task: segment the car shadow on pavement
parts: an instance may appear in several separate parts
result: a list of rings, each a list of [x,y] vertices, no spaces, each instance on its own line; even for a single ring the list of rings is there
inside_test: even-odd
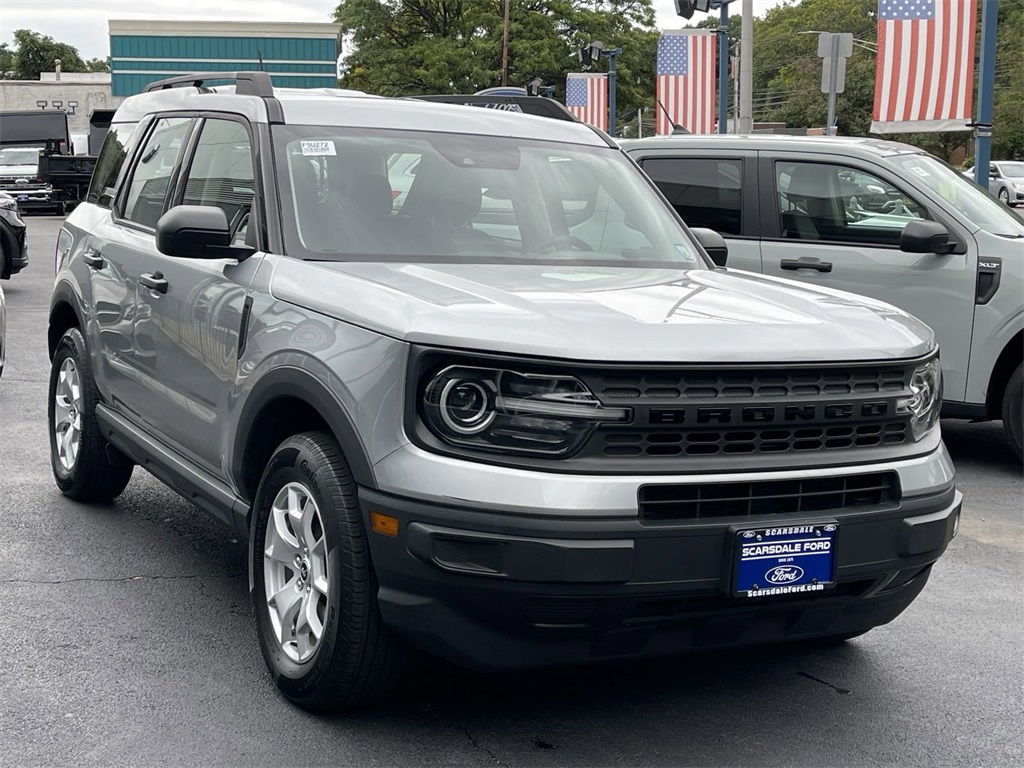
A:
[[[943,440],[956,466],[961,464],[985,467],[995,471],[1004,471],[1018,477],[1022,474],[1021,463],[1013,453],[1000,421],[975,423],[961,420],[944,419],[941,424]]]

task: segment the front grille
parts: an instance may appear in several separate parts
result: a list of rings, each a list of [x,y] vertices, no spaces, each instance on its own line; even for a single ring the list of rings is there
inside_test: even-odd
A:
[[[906,444],[910,439],[907,415],[898,413],[898,401],[909,394],[909,382],[916,362],[883,364],[871,363],[822,368],[776,366],[753,369],[709,370],[703,368],[647,369],[592,373],[583,377],[588,387],[607,406],[631,409],[631,423],[603,425],[582,450],[582,456],[623,461],[660,459],[719,458],[879,448]]]
[[[905,392],[907,373],[902,366],[795,371],[745,371],[733,373],[677,372],[666,371],[629,373],[604,376],[596,383],[598,397],[619,405],[629,401],[648,401],[660,403],[671,401],[704,401],[722,398],[767,400],[855,394],[862,395]]]
[[[639,490],[639,512],[643,521],[661,521],[729,517],[744,517],[783,514],[811,514],[867,507],[893,506],[901,499],[897,473],[886,472],[823,478],[682,485],[644,485]]]
[[[730,455],[830,450],[898,445],[907,440],[907,426],[904,422],[889,423],[862,424],[857,426],[803,427],[795,429],[765,429],[694,431],[685,432],[656,430],[639,432],[623,431],[605,432],[600,435],[601,451],[604,456],[625,458],[645,456],[654,457]]]

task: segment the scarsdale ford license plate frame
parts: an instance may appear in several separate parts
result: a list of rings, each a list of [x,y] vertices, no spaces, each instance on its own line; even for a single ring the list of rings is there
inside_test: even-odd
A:
[[[735,596],[753,598],[793,594],[806,594],[821,591],[835,586],[835,554],[839,528],[837,522],[824,522],[785,524],[759,528],[735,528],[735,554],[733,560],[732,592]]]

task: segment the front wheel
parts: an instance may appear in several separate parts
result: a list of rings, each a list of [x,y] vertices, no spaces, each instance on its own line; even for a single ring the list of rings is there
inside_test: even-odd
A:
[[[1019,460],[1024,461],[1024,362],[1016,367],[1016,369],[1009,379],[1004,393],[1001,412],[1005,432],[1012,448]]]
[[[404,668],[405,646],[383,624],[377,601],[377,584],[351,474],[336,442],[328,433],[310,432],[289,438],[277,448],[264,471],[254,503],[250,541],[251,591],[259,640],[264,659],[280,691],[295,704],[310,711],[329,711],[382,697],[396,685]]]
[[[1008,189],[1003,188],[998,191],[998,198],[1003,204],[1009,205],[1009,198]]]
[[[78,328],[67,330],[58,344],[53,357],[49,385],[48,421],[52,470],[58,487],[67,496],[78,501],[107,501],[119,495],[129,483],[133,469],[131,464],[111,464],[94,411],[100,399],[93,377],[85,341]]]

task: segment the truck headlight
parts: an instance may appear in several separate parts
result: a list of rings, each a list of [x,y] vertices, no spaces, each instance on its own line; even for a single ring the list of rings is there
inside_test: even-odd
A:
[[[919,366],[913,372],[910,383],[911,396],[898,400],[897,405],[897,413],[910,415],[913,438],[917,442],[923,437],[937,424],[941,408],[942,392],[941,367],[937,356]]]
[[[434,435],[451,445],[490,452],[567,456],[581,445],[601,423],[625,421],[631,417],[630,409],[605,407],[576,377],[532,374],[499,369],[453,366],[444,369],[430,380],[423,391],[421,404],[423,421]]]

